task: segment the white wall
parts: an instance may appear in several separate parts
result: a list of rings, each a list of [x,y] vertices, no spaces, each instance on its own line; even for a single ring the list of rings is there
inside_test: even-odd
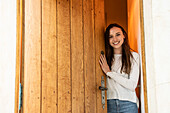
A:
[[[16,0],[0,0],[0,113],[13,113],[14,111],[14,102],[15,84],[15,70],[16,52]]]
[[[170,113],[170,108],[169,110],[170,102],[170,97],[169,99],[170,91],[170,65],[169,67],[170,61],[170,33],[170,5],[170,1],[168,0],[144,0],[144,21],[145,33],[146,53],[146,68],[147,73],[148,97],[148,105],[149,113]]]

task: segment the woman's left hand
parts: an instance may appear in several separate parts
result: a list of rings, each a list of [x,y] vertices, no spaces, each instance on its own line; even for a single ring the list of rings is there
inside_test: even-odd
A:
[[[110,69],[107,63],[105,55],[103,55],[101,54],[99,62],[102,69],[105,74],[108,72],[110,72]]]

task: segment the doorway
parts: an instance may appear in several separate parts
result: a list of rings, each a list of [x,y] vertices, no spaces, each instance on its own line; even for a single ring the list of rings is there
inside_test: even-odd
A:
[[[130,47],[138,53],[139,53],[141,58],[142,58],[142,52],[141,54],[142,48],[142,34],[143,30],[141,26],[143,24],[142,21],[143,16],[141,11],[142,9],[142,0],[105,0],[105,22],[106,26],[107,26],[112,23],[117,23],[121,25],[125,30],[128,34],[129,41]],[[139,113],[146,111],[144,109],[144,101],[143,82],[142,65],[141,67],[141,72],[137,88],[136,89],[136,93],[139,100]],[[141,61],[142,63],[142,60]]]
[[[83,1],[77,0],[38,0],[18,0],[17,5],[19,4],[18,10],[20,18],[17,20],[18,24],[17,23],[18,40],[20,40],[19,49],[19,56],[18,56],[20,63],[17,69],[19,73],[16,76],[16,102],[15,113],[18,113],[18,96],[19,82],[21,82],[23,89],[23,103],[20,112],[25,113],[33,112],[40,113],[65,112],[78,113],[86,112],[101,113],[106,113],[107,103],[105,105],[105,109],[103,109],[101,93],[99,87],[101,84],[101,77],[103,74],[98,63],[99,57],[101,50],[104,50],[104,39],[103,39],[105,27],[109,24],[109,20],[114,20],[116,16],[110,19],[109,12],[106,12],[106,3],[113,0],[81,0]],[[128,34],[133,34],[137,32],[131,33],[131,28],[134,27],[132,22],[133,18],[129,21],[128,14],[133,14],[135,13],[127,13],[128,4],[133,4],[123,0],[114,1],[120,3],[109,3],[112,5],[120,5],[125,2],[121,13],[125,20],[119,21],[120,17],[115,22],[119,23],[124,22],[122,25],[128,32]],[[134,48],[138,46],[135,41],[131,44]],[[137,27],[141,26],[138,22]],[[104,102],[106,103],[106,97]],[[134,15],[129,16],[133,17]]]

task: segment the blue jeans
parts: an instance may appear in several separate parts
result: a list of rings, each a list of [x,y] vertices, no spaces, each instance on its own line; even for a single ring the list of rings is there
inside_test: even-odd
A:
[[[107,102],[107,113],[138,113],[138,109],[137,104],[129,101],[120,100],[116,99],[108,99]]]

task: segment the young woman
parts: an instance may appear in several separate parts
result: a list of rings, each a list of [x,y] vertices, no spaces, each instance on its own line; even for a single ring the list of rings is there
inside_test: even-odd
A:
[[[138,106],[137,108],[138,100],[135,91],[135,87],[136,89],[138,81],[139,77],[139,57],[138,53],[134,52],[131,51],[128,41],[128,37],[126,32],[125,31],[120,25],[116,24],[110,24],[107,28],[105,32],[105,42],[106,58],[105,55],[101,55],[100,58],[99,62],[102,69],[105,74],[106,74],[107,78],[107,89],[108,87],[107,94],[107,109],[108,113],[138,113]]]

